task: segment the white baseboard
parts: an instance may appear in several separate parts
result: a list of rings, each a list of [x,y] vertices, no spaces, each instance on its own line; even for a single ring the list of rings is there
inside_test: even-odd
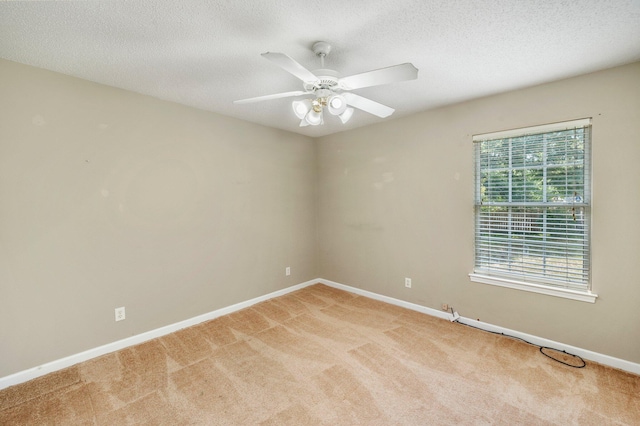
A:
[[[450,315],[446,312],[405,301],[382,295],[368,291],[324,279],[318,279],[317,282],[339,289],[363,296],[376,300],[395,305],[423,313],[444,319],[450,319]]]
[[[25,370],[0,378],[0,390],[15,385],[31,380],[36,378],[112,352],[136,345],[177,331],[248,307],[257,303],[289,293],[319,282],[319,280],[312,280],[226,307],[201,315],[182,321],[139,334],[57,360],[29,369]]]
[[[464,317],[459,317],[458,322],[469,325],[488,331],[495,332],[523,339],[536,345],[549,347],[577,355],[585,359],[625,371],[640,375],[640,364],[606,355],[528,334],[468,318]],[[321,279],[316,281],[329,286],[347,291],[381,301],[410,309],[441,318],[451,320],[452,315],[448,313],[397,299],[363,290],[327,280]]]
[[[564,351],[571,354],[580,356],[581,358],[639,375],[640,375],[640,364],[573,346],[525,333],[464,317],[460,317],[458,321],[464,324],[470,325],[488,331],[495,332],[519,338],[527,341],[539,346],[542,346]]]
[[[320,283],[356,294],[444,319],[451,320],[451,314],[435,309],[412,303],[324,279],[315,279],[242,302],[182,321],[101,346],[4,377],[0,378],[0,390],[74,365],[103,355],[148,341],[174,332],[251,306],[257,303],[281,296],[316,283]],[[553,341],[547,339],[464,317],[460,317],[458,321],[484,330],[496,332],[520,338],[541,346],[545,346],[568,352],[598,363],[640,375],[640,364]]]

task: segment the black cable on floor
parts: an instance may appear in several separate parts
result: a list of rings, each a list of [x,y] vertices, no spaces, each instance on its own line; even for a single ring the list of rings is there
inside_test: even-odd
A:
[[[540,352],[545,356],[555,361],[570,367],[575,368],[584,368],[586,365],[586,361],[578,355],[573,354],[553,348],[545,346],[538,345],[518,337],[505,334],[504,333],[487,330],[471,325],[463,323],[457,319],[452,322],[454,322],[472,328],[486,332],[518,340],[528,344],[539,348]],[[580,361],[582,365],[575,365],[565,362],[550,355],[544,352],[545,350],[549,350],[563,353],[574,358]],[[452,316],[454,312],[453,307],[450,307],[451,312]]]

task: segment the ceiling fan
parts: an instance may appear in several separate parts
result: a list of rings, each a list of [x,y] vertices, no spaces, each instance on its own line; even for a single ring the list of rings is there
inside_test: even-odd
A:
[[[328,42],[319,41],[313,44],[313,52],[321,59],[321,68],[312,72],[308,70],[286,54],[273,52],[266,52],[261,55],[303,81],[303,90],[280,93],[234,101],[237,104],[242,104],[289,97],[304,97],[304,99],[292,101],[293,111],[297,117],[301,119],[300,126],[319,125],[324,123],[323,113],[325,109],[332,115],[338,116],[343,123],[347,122],[353,114],[355,108],[377,116],[383,118],[390,116],[395,110],[387,106],[350,92],[356,89],[416,79],[418,71],[411,63],[406,63],[370,71],[341,78],[336,71],[324,68],[324,60],[331,50],[331,46]]]

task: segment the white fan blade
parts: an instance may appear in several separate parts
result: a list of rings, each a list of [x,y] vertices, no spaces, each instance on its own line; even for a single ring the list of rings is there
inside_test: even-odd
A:
[[[391,115],[395,111],[394,109],[379,103],[355,94],[353,93],[343,93],[343,95],[347,101],[348,104],[354,107],[364,111],[382,118],[385,118]]]
[[[318,77],[287,55],[282,53],[271,52],[261,53],[262,56],[276,64],[286,71],[290,73],[304,82],[308,82],[312,83],[318,81]]]
[[[350,90],[398,82],[415,79],[417,78],[418,70],[410,62],[389,67],[362,73],[342,78],[339,81],[339,86],[345,90]]]
[[[261,101],[281,98],[297,96],[304,95],[308,95],[315,96],[313,92],[299,91],[293,91],[291,92],[287,92],[274,94],[245,99],[239,100],[234,101],[235,104],[241,104],[257,102]]]

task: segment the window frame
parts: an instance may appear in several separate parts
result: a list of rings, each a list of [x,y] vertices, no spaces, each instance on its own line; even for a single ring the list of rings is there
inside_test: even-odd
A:
[[[581,119],[488,133],[473,135],[475,172],[474,179],[474,261],[473,272],[469,274],[470,280],[474,282],[493,285],[587,302],[594,303],[597,297],[592,291],[591,270],[592,266],[590,261],[591,253],[591,216],[590,212],[592,204],[590,193],[591,183],[591,138],[586,138],[584,150],[585,164],[584,187],[587,192],[584,202],[588,211],[588,220],[586,228],[587,236],[587,284],[585,289],[566,288],[558,285],[545,283],[544,279],[528,278],[525,273],[518,276],[499,271],[495,272],[483,273],[479,267],[477,253],[479,241],[478,236],[479,218],[481,214],[480,208],[483,204],[478,198],[481,172],[480,157],[476,144],[484,141],[515,138],[529,135],[542,134],[588,127],[591,133],[591,118]],[[555,206],[545,201],[544,209]],[[522,209],[534,209],[535,205],[527,206]],[[511,208],[511,201],[506,203]],[[513,203],[515,208],[520,203]]]

